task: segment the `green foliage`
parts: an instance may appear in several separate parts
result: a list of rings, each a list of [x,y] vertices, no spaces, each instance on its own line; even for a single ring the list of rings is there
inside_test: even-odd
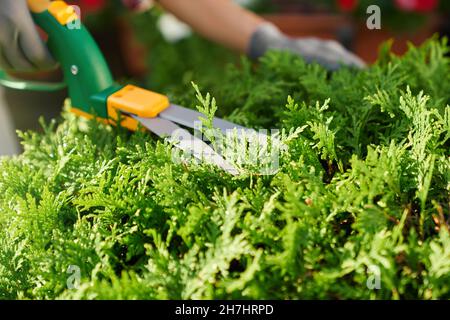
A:
[[[156,7],[145,13],[137,15],[133,15],[128,19],[140,43],[148,49],[147,62],[149,73],[147,81],[147,85],[154,90],[166,93],[172,96],[178,96],[186,91],[186,87],[193,81],[197,82],[201,79],[203,84],[219,81],[223,72],[223,68],[226,64],[235,62],[238,60],[236,55],[229,50],[211,42],[195,34],[189,35],[173,43],[167,40],[161,32],[158,23],[164,11],[158,7]]]
[[[402,58],[384,54],[376,65],[361,71],[343,69],[332,74],[287,52],[269,52],[256,67],[244,59],[239,67],[230,66],[217,82],[199,82],[204,88],[192,90],[190,84],[172,82],[170,90],[186,93],[176,98],[193,107],[197,105],[205,114],[205,127],[215,112],[247,126],[281,129],[279,169],[271,175],[258,174],[264,163],[243,170],[241,175],[233,177],[211,165],[173,162],[171,145],[143,132],[131,134],[122,129],[82,120],[64,111],[62,121],[43,124],[44,133],[21,133],[25,150],[21,156],[0,160],[0,299],[56,298],[77,299],[228,299],[233,298],[278,299],[450,299],[450,281],[450,69],[447,42],[432,39],[420,48],[413,48]],[[70,265],[79,267],[80,285],[69,289]],[[378,274],[380,289],[370,289],[367,284]],[[235,153],[245,154],[245,146],[240,146]],[[202,94],[206,89],[217,98]]]

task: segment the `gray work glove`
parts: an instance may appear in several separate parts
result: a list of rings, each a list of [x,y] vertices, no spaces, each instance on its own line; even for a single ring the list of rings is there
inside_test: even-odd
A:
[[[0,0],[0,69],[9,71],[28,72],[45,69],[49,69],[54,67],[55,63],[41,39],[35,26],[25,0]]]
[[[248,54],[251,58],[256,59],[263,55],[267,50],[272,49],[288,50],[298,54],[305,59],[307,63],[315,62],[330,70],[334,70],[338,69],[342,66],[349,66],[358,68],[362,68],[366,65],[359,57],[347,50],[338,42],[330,40],[323,40],[315,38],[301,38],[297,39],[288,37],[281,32],[277,27],[270,23],[265,23],[258,28],[251,37]]]

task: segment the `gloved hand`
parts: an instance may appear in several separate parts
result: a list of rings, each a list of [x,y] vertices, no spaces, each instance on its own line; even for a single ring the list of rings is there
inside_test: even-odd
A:
[[[56,65],[45,45],[42,41],[34,24],[29,10],[27,6],[26,0],[0,0],[0,69],[10,71],[27,72],[52,68]]]
[[[267,50],[272,49],[288,50],[298,54],[304,58],[308,63],[315,62],[323,66],[329,70],[335,70],[344,65],[358,68],[362,68],[366,65],[359,57],[347,50],[338,42],[330,40],[323,40],[315,38],[303,38],[297,39],[288,37],[281,32],[277,27],[270,23],[264,23],[254,33],[251,38],[250,42],[248,55],[252,58],[256,59],[263,55]]]

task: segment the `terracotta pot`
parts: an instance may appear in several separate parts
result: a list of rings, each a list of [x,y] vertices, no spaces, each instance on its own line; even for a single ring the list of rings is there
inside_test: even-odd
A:
[[[437,16],[432,16],[425,25],[419,28],[418,30],[409,32],[397,32],[386,29],[376,30],[370,30],[362,23],[357,24],[357,29],[354,48],[356,53],[368,62],[375,62],[378,56],[378,51],[381,44],[388,40],[393,39],[392,52],[398,55],[404,54],[408,49],[408,43],[413,43],[416,47],[438,32],[441,25],[441,19]]]
[[[349,28],[353,28],[353,21],[344,15],[322,14],[315,14],[311,15],[303,14],[273,14],[269,15],[265,15],[264,18],[278,26],[283,32],[291,36],[297,37],[314,36],[329,39],[339,39],[343,30],[348,30]]]

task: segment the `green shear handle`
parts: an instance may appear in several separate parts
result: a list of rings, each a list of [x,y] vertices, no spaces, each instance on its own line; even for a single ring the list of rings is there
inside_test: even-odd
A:
[[[36,2],[45,5],[43,9],[32,13],[35,23],[47,33],[48,39],[47,45],[53,57],[60,63],[64,76],[64,83],[45,83],[19,80],[9,76],[4,72],[0,71],[0,84],[15,89],[41,91],[55,91],[67,86],[72,105],[76,108],[88,114],[94,114],[99,117],[108,118],[107,108],[104,103],[97,103],[92,97],[104,91],[112,92],[117,87],[114,83],[110,70],[102,54],[95,41],[87,30],[82,24],[79,17],[72,6],[67,5],[62,1],[29,1],[30,7],[33,8],[31,2]]]
[[[9,88],[19,90],[36,91],[40,91],[49,92],[58,91],[64,89],[67,85],[63,82],[59,83],[53,82],[46,82],[28,81],[15,78],[9,75],[5,71],[0,70],[0,85]]]

